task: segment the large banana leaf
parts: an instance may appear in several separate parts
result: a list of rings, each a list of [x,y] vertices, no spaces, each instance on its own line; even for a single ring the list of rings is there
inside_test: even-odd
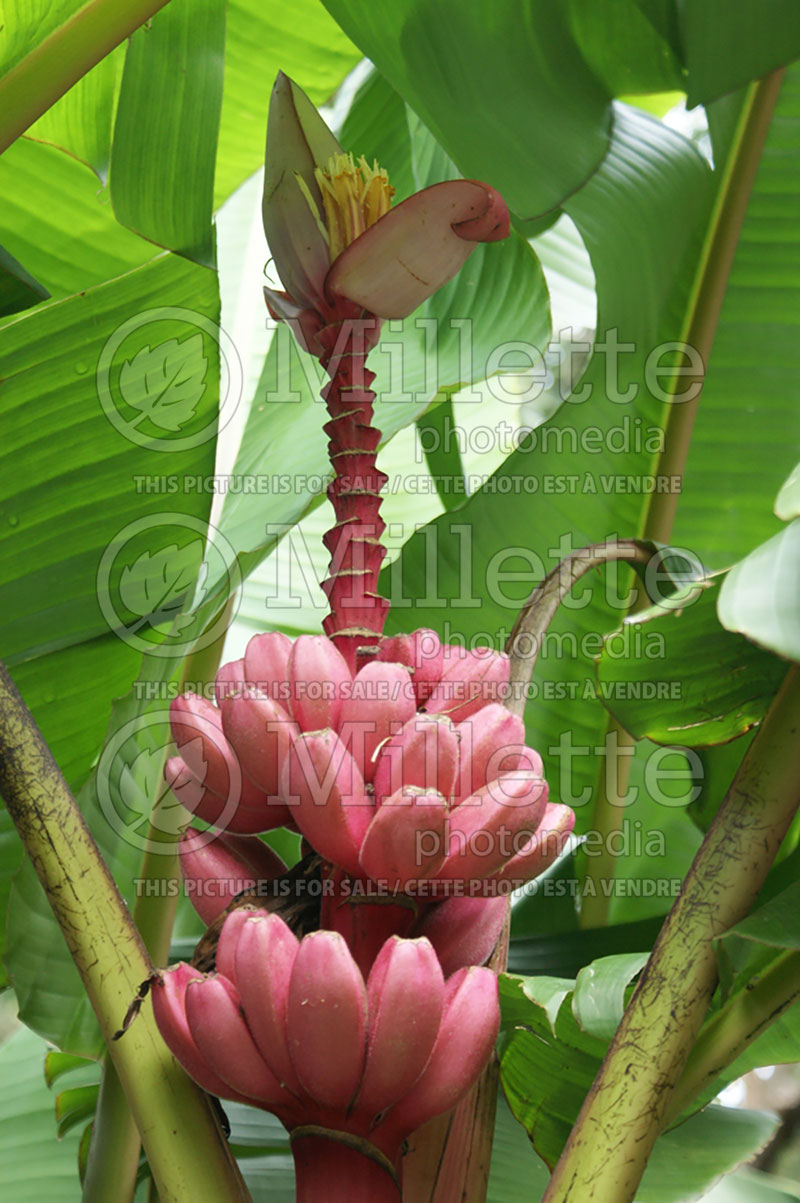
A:
[[[613,4],[601,6],[589,0],[569,0],[568,6],[570,27],[583,57],[614,96],[684,90],[684,74],[677,43],[677,30],[654,19],[654,4],[632,0],[617,0]]]
[[[800,417],[794,390],[800,367],[800,341],[796,336],[796,297],[800,282],[799,230],[796,215],[800,202],[800,156],[797,151],[800,130],[800,68],[796,64],[787,71],[767,136],[727,287],[694,429],[672,542],[693,549],[710,568],[728,567],[778,530],[781,524],[773,513],[773,500],[797,459]]]
[[[213,337],[219,305],[215,274],[173,256],[166,257],[83,294],[20,317],[2,331],[7,371],[0,398],[4,414],[2,559],[5,618],[1,651],[71,784],[77,789],[86,779],[108,725],[112,699],[128,692],[144,652],[163,638],[159,627],[193,594],[194,578],[203,556],[210,497],[199,490],[166,496],[145,488],[145,481],[164,479],[165,447],[173,467],[189,476],[207,476],[213,469],[218,396],[219,348]],[[31,906],[39,909],[42,927],[73,975],[66,948],[34,876],[30,875]],[[180,377],[168,365],[168,352],[188,342],[193,346],[198,374]],[[35,958],[36,942],[29,904],[23,901],[14,910],[26,954]],[[9,875],[19,861],[15,835],[9,829],[3,840],[3,897],[7,896]],[[182,395],[180,430],[160,427],[170,396]],[[22,988],[13,953],[16,928],[11,924],[11,971]],[[96,835],[108,838],[109,826],[101,814]],[[48,981],[47,953],[35,969]],[[127,881],[134,875],[139,861],[128,858]]]
[[[520,218],[532,218],[559,205],[594,170],[607,149],[610,121],[609,94],[583,60],[567,28],[562,5],[553,0],[542,0],[534,6],[515,2],[489,7],[478,0],[402,0],[379,8],[364,0],[327,0],[326,7],[437,137],[465,176],[492,181]],[[537,120],[534,115],[547,109],[547,120]]]
[[[677,3],[688,72],[688,101],[691,105],[710,101],[795,59],[800,53],[800,12],[792,0],[766,0],[755,7],[746,0],[691,0],[691,3]]]
[[[630,401],[609,397],[604,374],[613,352],[595,354],[577,393],[500,468],[478,494],[407,541],[398,571],[407,597],[430,597],[426,548],[432,541],[438,556],[438,596],[450,602],[451,610],[432,608],[417,600],[413,624],[463,632],[468,638],[505,639],[526,594],[567,551],[605,538],[633,534],[640,528],[647,499],[641,492],[621,492],[619,482],[638,482],[653,472],[653,446],[660,445],[664,408],[645,388],[644,370],[648,348],[679,335],[679,315],[688,292],[698,236],[708,210],[708,169],[691,146],[653,119],[619,105],[611,151],[597,174],[567,205],[591,255],[598,290],[598,329],[635,348],[620,359],[619,390],[630,390]],[[615,626],[625,604],[624,580],[610,569],[611,589],[583,584],[553,623],[551,642],[542,649],[534,681],[540,695],[527,706],[528,726],[552,777],[555,796],[572,803],[590,797],[596,769],[591,755],[556,756],[564,737],[581,750],[600,746],[606,719],[585,683],[593,677],[591,656],[600,650],[600,636]],[[467,555],[460,554],[453,523],[468,529]],[[464,607],[464,581],[469,581],[469,598],[481,598],[480,608]],[[401,612],[389,615],[392,630],[400,629],[407,620]],[[564,765],[572,769],[571,781],[565,780]]]
[[[196,0],[191,4],[172,3],[132,36],[128,45],[115,121],[111,163],[111,195],[117,220],[153,242],[210,266],[214,261],[214,238],[211,224],[217,139],[222,99],[225,39],[225,5],[223,0]]]
[[[748,639],[725,630],[716,615],[720,591],[718,581],[708,588],[689,592],[683,606],[650,609],[609,637],[597,662],[598,693],[609,710],[636,739],[647,738],[666,744],[679,742],[693,747],[725,742],[745,733],[762,719],[786,672],[786,663],[752,644]],[[658,630],[664,639],[657,663],[642,654],[642,629]]]
[[[741,632],[756,643],[787,659],[800,660],[800,617],[797,604],[797,584],[800,573],[800,520],[796,519],[734,566],[726,578],[720,593],[718,610],[720,620],[729,631]]]
[[[3,244],[57,300],[114,278],[156,256],[158,249],[121,227],[114,219],[107,192],[99,187],[97,177],[82,164],[55,147],[22,138],[0,156],[0,190],[3,196]]]
[[[26,133],[27,138],[53,145],[92,168],[100,180],[105,184],[110,160],[114,107],[126,48],[120,47],[104,58],[33,124]]]
[[[1,542],[4,583],[3,656],[10,665],[109,634],[109,606],[103,590],[118,589],[124,567],[132,568],[123,590],[130,603],[145,605],[147,594],[139,594],[133,565],[111,564],[105,574],[102,557],[133,521],[144,520],[142,532],[127,531],[153,553],[174,539],[174,532],[157,524],[166,512],[205,518],[209,499],[183,492],[166,499],[144,484],[165,474],[165,450],[179,473],[206,475],[213,469],[219,347],[213,336],[219,307],[215,275],[173,256],[163,259],[67,300],[21,317],[3,330],[5,378],[2,388],[4,423]],[[145,540],[141,538],[149,514],[153,517]],[[149,565],[138,561],[139,576]]]

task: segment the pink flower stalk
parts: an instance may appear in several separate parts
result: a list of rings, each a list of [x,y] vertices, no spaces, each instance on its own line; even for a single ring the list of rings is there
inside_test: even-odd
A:
[[[165,972],[152,994],[158,1029],[173,1053],[200,1085],[219,1096],[247,1102],[276,1114],[290,1131],[297,1167],[298,1200],[364,1203],[400,1199],[400,1158],[404,1138],[429,1119],[451,1109],[476,1081],[491,1054],[499,1025],[497,982],[491,970],[464,968],[446,980],[429,940],[393,937],[385,942],[365,982],[343,938],[335,932],[315,931],[299,942],[279,916],[238,911],[227,917],[219,939],[216,974],[204,975],[181,963]],[[336,1178],[344,1159],[350,1168],[347,1179]]]
[[[264,288],[271,315],[290,323],[301,346],[319,359],[331,378],[323,393],[331,420],[325,425],[334,477],[328,491],[337,522],[324,538],[332,559],[324,588],[332,610],[323,627],[353,670],[375,653],[389,604],[377,594],[378,571],[386,549],[381,545],[380,493],[388,478],[375,467],[380,433],[372,424],[375,395],[371,388],[375,375],[364,366],[367,354],[377,343],[382,319],[406,317],[459,270],[478,242],[504,239],[509,233],[509,213],[500,195],[483,183],[460,179],[430,186],[391,209],[393,191],[384,170],[346,154],[300,88],[280,72],[270,101],[263,203],[264,230],[284,291]]]

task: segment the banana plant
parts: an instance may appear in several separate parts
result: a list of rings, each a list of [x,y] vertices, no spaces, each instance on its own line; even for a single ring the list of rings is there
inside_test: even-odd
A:
[[[302,0],[292,11],[250,0],[26,5],[8,2],[0,38],[0,170],[6,199],[0,252],[3,590],[0,877],[8,1035],[0,1044],[4,1129],[0,1163],[18,1198],[187,1198],[601,1201],[793,1197],[769,1148],[776,1118],[715,1103],[720,1088],[753,1068],[798,1059],[796,890],[797,460],[794,215],[800,196],[800,26],[794,4],[587,2],[485,5]]]

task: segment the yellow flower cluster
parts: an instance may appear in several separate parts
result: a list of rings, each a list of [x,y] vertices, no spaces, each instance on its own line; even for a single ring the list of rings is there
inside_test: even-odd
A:
[[[305,182],[298,175],[297,180],[329,248],[331,263],[363,232],[378,221],[390,208],[394,189],[389,183],[387,172],[375,162],[371,168],[363,156],[356,162],[351,154],[336,154],[330,158],[324,168],[316,168],[315,177],[321,193],[324,209],[324,218],[320,215],[318,207]]]

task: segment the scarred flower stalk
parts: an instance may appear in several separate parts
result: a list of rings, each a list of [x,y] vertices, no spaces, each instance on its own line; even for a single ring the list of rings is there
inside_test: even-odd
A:
[[[322,585],[332,611],[323,622],[323,629],[343,654],[351,668],[365,662],[365,655],[358,656],[361,648],[374,650],[381,637],[389,602],[378,594],[378,575],[386,550],[381,540],[386,525],[380,517],[381,493],[388,478],[375,464],[380,432],[372,423],[375,394],[370,388],[375,374],[366,367],[366,357],[377,338],[377,319],[350,319],[323,327],[316,340],[324,350],[320,361],[332,378],[322,391],[331,420],[323,427],[329,438],[329,454],[335,475],[326,493],[333,506],[337,523],[324,535],[324,545],[331,555],[329,575]]]
[[[295,1169],[296,1203],[318,1203],[323,1199],[328,1203],[399,1203],[401,1196],[396,1173],[390,1162],[365,1139],[354,1137],[351,1143],[344,1143],[344,1135],[310,1125],[295,1130],[290,1139]]]
[[[323,540],[332,560],[324,586],[331,612],[322,625],[353,671],[377,653],[389,604],[377,592],[378,575],[385,550],[381,542],[384,526],[379,514],[382,490],[388,478],[375,465],[381,432],[373,425],[374,373],[365,366],[368,353],[377,344],[382,319],[406,317],[457,272],[479,241],[494,241],[508,236],[510,215],[495,190],[475,181],[459,180],[433,185],[391,209],[393,190],[383,169],[345,154],[304,93],[281,73],[274,86],[269,115],[263,209],[265,233],[285,292],[264,289],[271,315],[290,323],[302,348],[318,357],[331,379],[322,392],[331,418],[325,427],[334,477],[328,491],[337,522]]]

